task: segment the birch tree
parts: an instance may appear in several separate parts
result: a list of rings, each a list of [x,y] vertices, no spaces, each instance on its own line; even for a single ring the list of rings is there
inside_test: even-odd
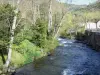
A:
[[[54,40],[57,36],[58,38],[58,35],[60,31],[63,21],[66,17],[66,13],[68,12],[63,13],[63,8],[61,8],[62,10],[62,17],[57,29],[57,31],[54,36]],[[71,3],[72,3],[73,0],[66,0],[67,4],[68,2]],[[61,0],[59,0],[59,1],[61,5]]]
[[[66,13],[62,18],[57,30],[56,35],[55,33],[54,39],[58,36],[60,29],[60,28],[62,24],[64,19],[65,19],[66,15]]]
[[[39,0],[35,1],[36,0],[32,0],[32,24],[34,24],[35,25],[37,18],[40,18],[40,10],[39,7],[40,9]]]
[[[49,12],[48,17],[49,15],[48,27],[48,34],[51,30],[52,26],[52,0],[49,0]]]
[[[36,25],[35,24],[36,20],[36,10],[35,1],[32,0],[32,24]]]
[[[7,69],[11,61],[12,50],[12,46],[14,39],[14,32],[16,28],[17,17],[18,11],[18,6],[20,2],[20,0],[17,1],[17,6],[15,10],[14,9],[15,15],[13,21],[12,27],[10,32],[11,34],[10,38],[10,42],[8,50],[8,55],[5,65],[5,66]]]

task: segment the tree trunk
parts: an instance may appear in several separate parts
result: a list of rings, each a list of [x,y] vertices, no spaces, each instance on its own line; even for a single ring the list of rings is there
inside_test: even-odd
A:
[[[33,0],[32,1],[32,24],[34,24],[35,25],[37,17],[36,18],[37,10],[37,5],[36,7],[37,3]]]
[[[56,33],[54,37],[54,40],[58,35],[60,30],[61,24],[62,26],[62,21],[65,19],[66,15],[67,14],[65,14],[62,19],[60,23]]]
[[[65,18],[66,16],[66,12],[64,15],[63,10],[61,7],[62,11],[61,22],[60,23],[55,34],[54,39],[58,36],[60,30],[61,24],[62,26],[62,22]],[[59,0],[60,4],[61,6],[61,0]]]
[[[53,35],[55,35],[57,28],[56,16],[56,13],[55,16],[54,27]]]
[[[52,0],[49,0],[49,15],[47,16],[49,16],[48,29],[48,33],[50,33],[52,26]]]
[[[5,65],[6,68],[8,68],[9,64],[10,64],[12,51],[12,46],[14,39],[14,31],[16,27],[17,16],[18,12],[18,5],[20,1],[21,0],[18,0],[17,3],[17,7],[15,11],[15,16],[14,16],[12,28],[10,33],[11,33],[10,39],[10,43],[8,51],[8,55]]]
[[[32,1],[32,24],[34,24],[34,10],[33,7],[34,9],[34,4],[33,0]]]
[[[3,64],[5,63],[5,59],[3,49],[2,51],[1,49],[0,54],[2,58]]]
[[[38,12],[37,10],[38,15],[37,13],[39,19],[40,17],[40,5],[38,3],[37,8]]]
[[[97,23],[99,22],[96,22],[96,30],[98,30],[98,26]]]

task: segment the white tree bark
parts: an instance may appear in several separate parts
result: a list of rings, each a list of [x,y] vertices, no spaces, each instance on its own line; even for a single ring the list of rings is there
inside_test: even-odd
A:
[[[34,26],[36,22],[36,11],[37,9],[35,4],[34,7]]]
[[[54,37],[54,39],[58,36],[60,29],[61,26],[63,21],[66,17],[66,14],[65,14],[62,19],[60,23],[57,31]]]
[[[49,0],[49,12],[48,16],[49,16],[48,28],[48,32],[50,32],[52,27],[52,0]]]
[[[38,14],[37,9],[38,11],[37,6],[38,5],[37,2],[35,0],[32,0],[32,24],[34,24],[35,25],[37,17],[37,12]]]
[[[12,28],[10,32],[11,32],[10,41],[9,47],[8,50],[8,55],[5,65],[5,66],[7,69],[11,61],[12,50],[12,46],[14,39],[14,31],[16,28],[16,24],[18,11],[18,5],[20,2],[20,0],[18,0],[17,3],[17,7],[15,11],[15,16],[14,16]]]
[[[63,21],[66,17],[66,12],[64,15],[62,12],[62,16],[61,21],[58,27],[56,34],[55,33],[54,40],[57,36],[58,37],[60,29],[61,26]],[[67,2],[70,1],[72,2],[72,0],[66,0]],[[59,1],[61,5],[61,0],[59,0]],[[62,9],[62,8],[61,7],[61,9]],[[63,13],[63,10],[62,11]]]
[[[32,24],[36,24],[34,22],[34,1],[32,0]]]
[[[38,3],[37,8],[38,12],[37,10],[38,13],[38,18],[40,18],[40,5]]]

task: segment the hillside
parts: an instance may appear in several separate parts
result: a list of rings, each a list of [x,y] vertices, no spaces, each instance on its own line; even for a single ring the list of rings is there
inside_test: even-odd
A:
[[[68,10],[71,11],[75,11],[86,7],[88,5],[79,5],[71,4],[66,5],[68,6]]]

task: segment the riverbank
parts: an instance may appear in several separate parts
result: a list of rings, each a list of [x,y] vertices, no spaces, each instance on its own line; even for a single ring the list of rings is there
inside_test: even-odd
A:
[[[11,73],[15,72],[15,70],[21,67],[23,67],[23,66],[28,64],[32,62],[33,63],[35,64],[36,63],[38,62],[36,61],[41,61],[41,59],[47,56],[49,56],[53,55],[54,50],[58,45],[58,40],[53,40],[53,43],[50,39],[48,42],[49,43],[47,43],[45,48],[38,48],[38,50],[37,50],[37,46],[32,45],[31,47],[29,46],[29,42],[27,45],[26,43],[26,47],[24,45],[23,49],[26,50],[26,49],[29,51],[31,49],[36,50],[35,51],[32,55],[32,53],[28,53],[27,51],[28,54],[27,58],[26,57],[27,54],[19,54],[16,50],[16,53],[14,49],[12,53],[12,57],[11,61],[12,61],[10,65],[7,69],[3,69],[5,68],[4,67],[2,63],[2,67],[0,62],[0,75],[11,75]],[[23,62],[23,59],[27,59],[28,60],[24,60]],[[36,52],[37,52],[39,53],[37,54]],[[35,65],[38,66],[37,64]],[[25,43],[23,44],[25,45]],[[30,49],[29,49],[27,48],[30,48]],[[31,50],[30,52],[32,52]],[[4,71],[6,70],[6,72]],[[34,46],[34,49],[33,48]],[[36,53],[36,56],[35,54]]]
[[[100,75],[100,61],[99,56],[100,58],[100,53],[95,51],[94,51],[90,48],[84,44],[78,42],[77,44],[76,40],[64,39],[59,39],[59,43],[64,45],[60,46],[58,46],[55,50],[54,55],[50,56],[48,56],[45,58],[40,62],[38,67],[36,68],[35,68],[33,63],[28,64],[16,70],[16,71],[15,75]]]
[[[76,38],[77,40],[81,41],[86,44],[92,48],[97,51],[100,51],[100,31],[92,30],[86,30],[84,34],[79,33]]]

